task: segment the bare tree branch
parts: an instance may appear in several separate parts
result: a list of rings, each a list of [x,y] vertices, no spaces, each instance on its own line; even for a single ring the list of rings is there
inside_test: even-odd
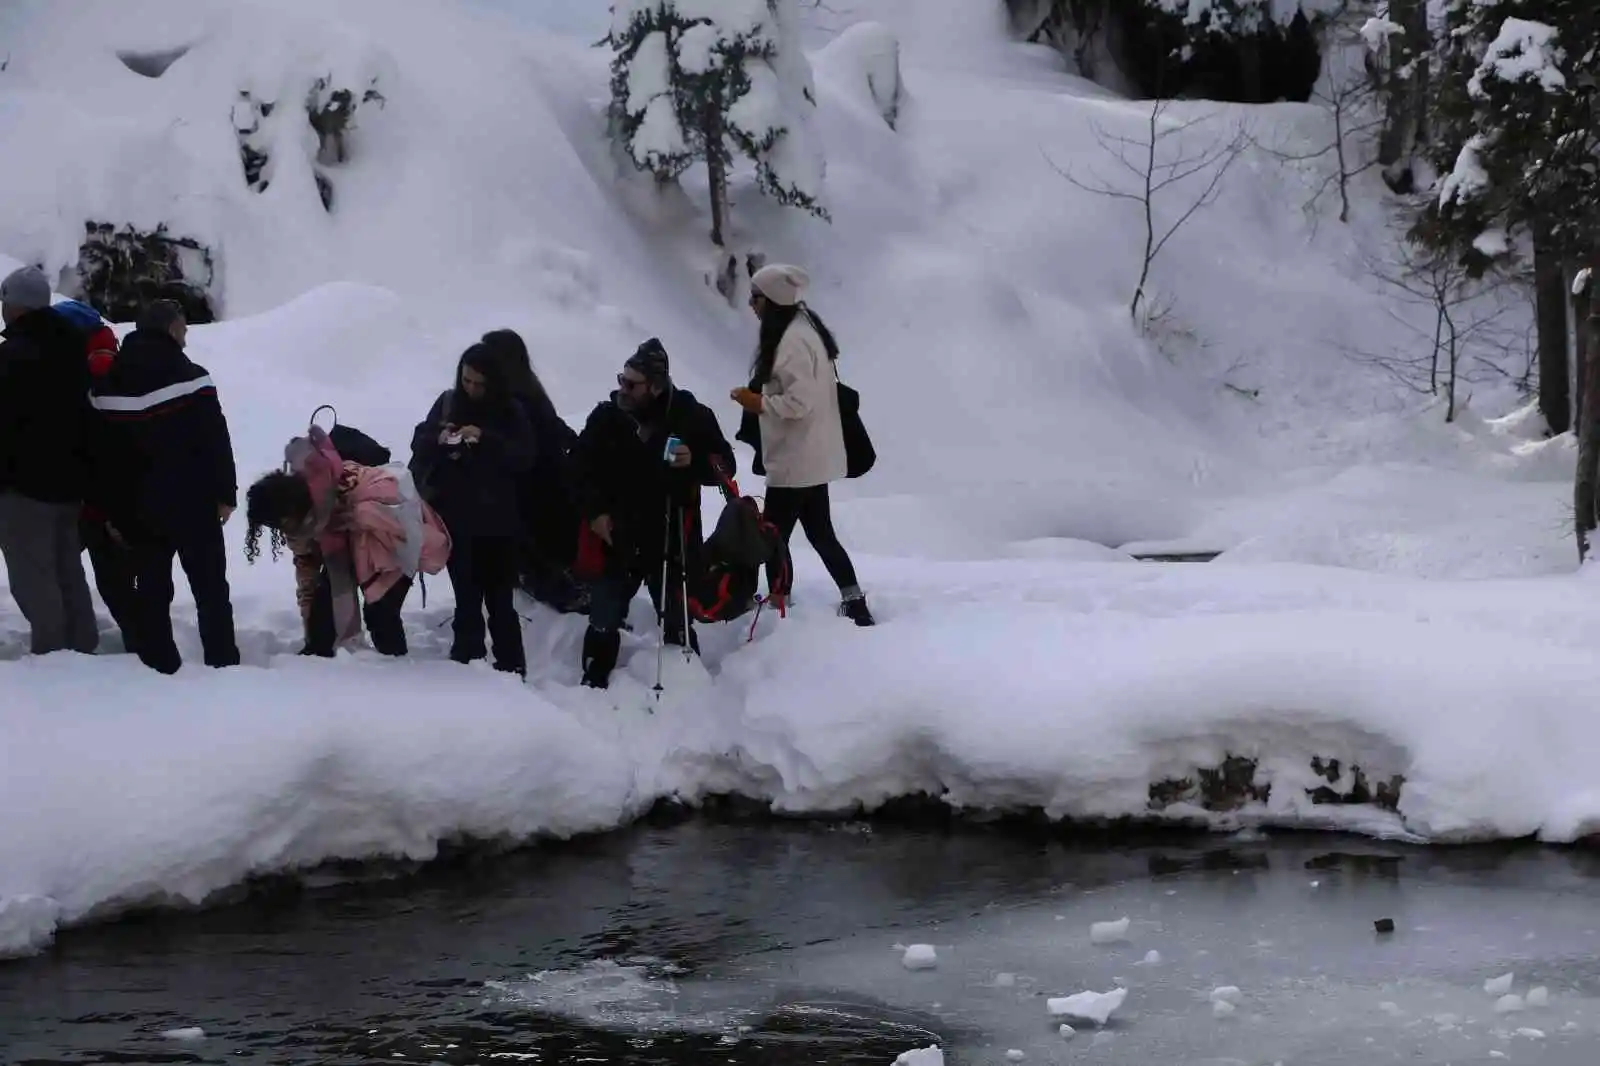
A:
[[[1247,127],[1240,123],[1229,138],[1196,153],[1186,154],[1181,143],[1184,134],[1211,123],[1215,115],[1198,116],[1180,121],[1163,121],[1171,102],[1159,98],[1151,103],[1144,138],[1111,134],[1097,124],[1091,126],[1101,151],[1133,179],[1131,189],[1110,181],[1090,170],[1091,180],[1084,180],[1045,155],[1047,164],[1074,187],[1097,196],[1139,204],[1144,225],[1143,251],[1140,274],[1129,306],[1130,318],[1139,322],[1141,305],[1145,302],[1153,264],[1169,242],[1198,211],[1216,201],[1225,175],[1253,141]],[[1158,202],[1169,189],[1210,174],[1204,189],[1183,208],[1171,224],[1158,223]],[[1167,149],[1175,141],[1177,148]]]

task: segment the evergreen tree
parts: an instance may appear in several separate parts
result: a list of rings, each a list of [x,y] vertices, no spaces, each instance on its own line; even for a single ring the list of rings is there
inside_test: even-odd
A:
[[[739,155],[754,163],[758,188],[781,203],[828,218],[820,200],[824,168],[810,125],[816,101],[810,68],[798,43],[791,0],[618,0],[613,4],[612,129],[636,166],[670,182],[697,160],[706,163],[712,214],[712,243],[724,246],[729,208],[728,174]]]
[[[1445,174],[1413,233],[1434,247],[1450,249],[1479,271],[1513,249],[1514,237],[1536,233],[1543,245],[1564,258],[1587,258],[1594,246],[1600,214],[1600,114],[1593,75],[1600,58],[1600,6],[1589,0],[1446,0],[1446,32],[1440,35],[1433,143],[1436,163]]]

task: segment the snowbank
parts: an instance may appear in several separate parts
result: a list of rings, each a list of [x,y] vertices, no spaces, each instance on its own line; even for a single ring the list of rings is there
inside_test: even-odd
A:
[[[252,875],[341,858],[433,855],[440,842],[460,835],[511,840],[612,828],[661,798],[737,793],[794,813],[838,812],[923,792],[961,809],[1041,809],[1054,817],[1155,816],[1334,827],[1422,839],[1522,837],[1566,842],[1600,830],[1600,791],[1592,784],[1600,721],[1570,712],[1571,693],[1600,682],[1600,662],[1580,638],[1596,616],[1584,583],[1429,583],[1304,568],[1161,567],[1031,561],[903,569],[875,559],[884,625],[861,632],[813,604],[744,645],[742,626],[707,631],[710,685],[681,690],[649,714],[653,643],[636,636],[610,697],[572,689],[579,623],[534,613],[530,648],[545,675],[532,687],[440,661],[385,662],[359,656],[325,664],[278,656],[262,667],[157,678],[126,658],[32,660],[0,666],[7,697],[0,713],[0,808],[16,813],[0,825],[0,944],[13,953],[39,947],[55,928],[137,901],[194,902]],[[1252,759],[1266,798],[1220,814],[1184,804],[1152,812],[1151,785],[1215,768],[1229,755]],[[1373,781],[1404,778],[1397,810],[1313,805],[1315,757],[1358,767]],[[422,632],[446,616],[433,606],[411,621]]]

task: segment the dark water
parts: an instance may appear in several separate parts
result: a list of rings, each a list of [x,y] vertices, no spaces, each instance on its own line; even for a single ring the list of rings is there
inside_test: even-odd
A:
[[[472,855],[392,877],[268,890],[236,905],[189,913],[162,912],[65,933],[47,956],[0,965],[0,1062],[13,1066],[71,1063],[694,1063],[889,1063],[908,1048],[944,1043],[953,1063],[1004,1062],[1004,1049],[1035,1039],[1028,1061],[1155,1061],[1252,1061],[1221,1054],[1222,1043],[1323,1048],[1342,1063],[1341,1041],[1368,1048],[1434,1038],[1425,1008],[1407,1030],[1356,1002],[1362,983],[1424,974],[1469,1006],[1490,969],[1545,970],[1565,1006],[1546,1020],[1543,1039],[1491,1036],[1491,1015],[1465,1058],[1410,1051],[1405,1062],[1488,1062],[1491,1048],[1509,1047],[1516,1062],[1594,1062],[1600,1033],[1574,1003],[1597,978],[1600,865],[1580,854],[1543,851],[1416,851],[1326,837],[1230,842],[1212,838],[1120,848],[1070,844],[1001,831],[690,823],[506,855]],[[1301,1017],[1264,1005],[1264,1028],[1224,1030],[1210,1019],[1161,1028],[1189,1008],[1174,986],[1139,986],[1145,1013],[1092,1039],[1061,1044],[1037,1000],[1009,988],[1004,999],[971,975],[1010,967],[1061,982],[1059,992],[1109,986],[1082,945],[1039,951],[1051,932],[1080,928],[1082,915],[1161,914],[1166,925],[1147,939],[1179,963],[1167,972],[1210,988],[1209,960],[1279,994],[1318,974],[1324,999],[1351,1015],[1312,1040]],[[910,930],[936,933],[941,969],[917,987],[892,948]],[[1370,917],[1398,915],[1397,937],[1373,939]],[[1429,947],[1422,918],[1436,927],[1458,918],[1461,929]],[[1263,952],[1258,926],[1284,936],[1287,950]],[[1112,966],[1134,977],[1143,942]],[[1295,930],[1323,926],[1327,933],[1288,949]],[[163,1034],[191,1026],[204,1030],[199,1040]]]

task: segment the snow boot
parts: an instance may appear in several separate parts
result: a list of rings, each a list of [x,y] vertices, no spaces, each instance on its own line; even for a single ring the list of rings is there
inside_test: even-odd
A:
[[[842,603],[839,612],[842,617],[850,618],[857,627],[870,627],[876,625],[875,620],[868,606],[865,595],[845,599]]]
[[[590,627],[585,634],[582,651],[582,686],[599,689],[608,689],[610,675],[616,667],[620,651],[621,635],[617,632],[601,632]]]

